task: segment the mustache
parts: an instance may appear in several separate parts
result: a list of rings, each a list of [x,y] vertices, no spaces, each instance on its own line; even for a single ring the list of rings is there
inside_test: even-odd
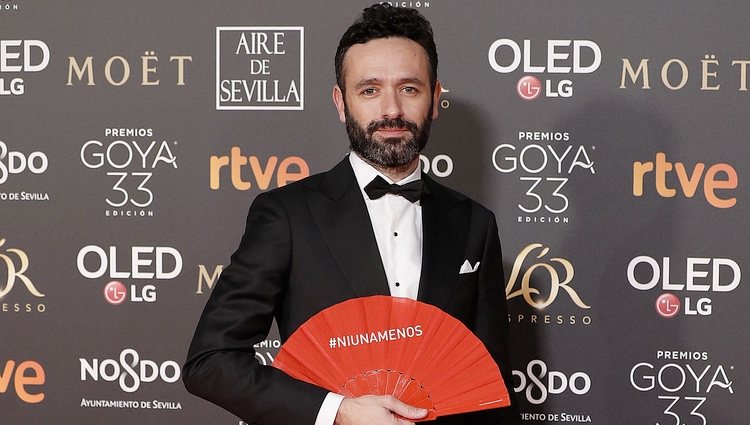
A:
[[[405,128],[414,134],[415,134],[420,130],[416,123],[400,118],[396,118],[392,119],[388,118],[383,118],[385,119],[370,122],[366,129],[367,133],[371,136],[374,132],[381,129],[394,128]]]

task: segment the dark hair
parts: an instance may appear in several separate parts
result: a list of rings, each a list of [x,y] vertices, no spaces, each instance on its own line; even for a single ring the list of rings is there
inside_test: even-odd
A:
[[[362,16],[351,25],[343,35],[338,46],[335,58],[335,67],[336,81],[340,89],[344,92],[343,63],[344,57],[349,48],[355,44],[363,44],[373,39],[392,37],[402,37],[407,38],[421,45],[426,51],[430,64],[430,81],[431,89],[436,88],[438,57],[432,29],[430,24],[417,10],[399,7],[393,7],[386,3],[374,5],[364,9]]]

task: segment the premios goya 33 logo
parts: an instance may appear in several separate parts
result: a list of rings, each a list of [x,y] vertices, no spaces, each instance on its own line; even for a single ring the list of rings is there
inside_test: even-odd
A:
[[[506,299],[510,301],[517,297],[522,297],[528,306],[541,314],[533,313],[529,315],[519,313],[514,317],[509,315],[509,322],[516,323],[571,325],[581,323],[585,325],[591,324],[591,317],[587,315],[582,317],[568,314],[548,314],[547,308],[557,301],[559,296],[563,296],[579,308],[585,310],[591,309],[589,305],[585,303],[573,287],[575,273],[573,265],[570,261],[564,258],[556,257],[546,258],[550,249],[539,243],[535,243],[524,247],[515,259],[506,287]]]
[[[517,206],[520,212],[517,221],[521,223],[537,223],[556,224],[570,222],[567,214],[571,201],[569,184],[572,178],[580,179],[595,175],[596,171],[590,154],[596,146],[575,145],[569,132],[553,131],[518,131],[518,143],[502,143],[495,148],[492,154],[492,164],[499,173],[518,175],[524,196]]]
[[[103,140],[94,139],[86,141],[81,147],[80,158],[83,165],[90,170],[104,171],[103,175],[112,183],[111,189],[105,198],[106,206],[104,213],[108,217],[142,217],[155,215],[152,206],[157,196],[152,187],[155,173],[164,173],[178,168],[177,158],[172,150],[177,146],[178,141],[156,140],[153,128],[106,128]]]
[[[735,367],[722,364],[713,360],[707,351],[661,350],[656,352],[656,360],[640,362],[631,367],[629,379],[632,388],[642,394],[655,395],[661,412],[655,411],[652,423],[698,425],[727,423],[725,417],[711,417],[707,412],[711,410],[710,405],[712,400],[717,399],[721,400],[721,405],[726,406],[728,401],[733,399],[734,393],[732,377]],[[650,414],[648,406],[635,398],[635,402],[642,406],[639,410],[642,415]],[[736,406],[740,412],[743,406]]]

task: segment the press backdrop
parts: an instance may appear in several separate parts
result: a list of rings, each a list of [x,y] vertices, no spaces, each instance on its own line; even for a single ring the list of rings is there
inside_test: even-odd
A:
[[[445,90],[422,165],[426,174],[477,199],[497,214],[503,249],[511,340],[513,383],[526,424],[748,424],[748,286],[741,276],[749,263],[746,177],[750,171],[748,84],[750,6],[743,2],[653,1],[431,1],[396,2],[419,9],[433,24],[440,57],[439,76]],[[218,275],[240,240],[249,203],[260,193],[331,167],[347,152],[347,138],[331,101],[337,40],[368,1],[75,1],[1,0],[0,9],[0,419],[3,424],[240,424],[239,419],[185,392],[179,373],[197,320]],[[274,331],[258,349],[258,360],[269,364],[281,343]]]

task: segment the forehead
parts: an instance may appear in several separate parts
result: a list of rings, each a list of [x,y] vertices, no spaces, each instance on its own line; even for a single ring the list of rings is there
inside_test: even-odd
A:
[[[374,78],[381,79],[404,78],[419,78],[425,82],[429,82],[430,65],[427,53],[421,45],[409,39],[401,37],[390,37],[370,40],[366,43],[352,45],[346,52],[343,62],[343,75],[347,85],[361,79]]]

